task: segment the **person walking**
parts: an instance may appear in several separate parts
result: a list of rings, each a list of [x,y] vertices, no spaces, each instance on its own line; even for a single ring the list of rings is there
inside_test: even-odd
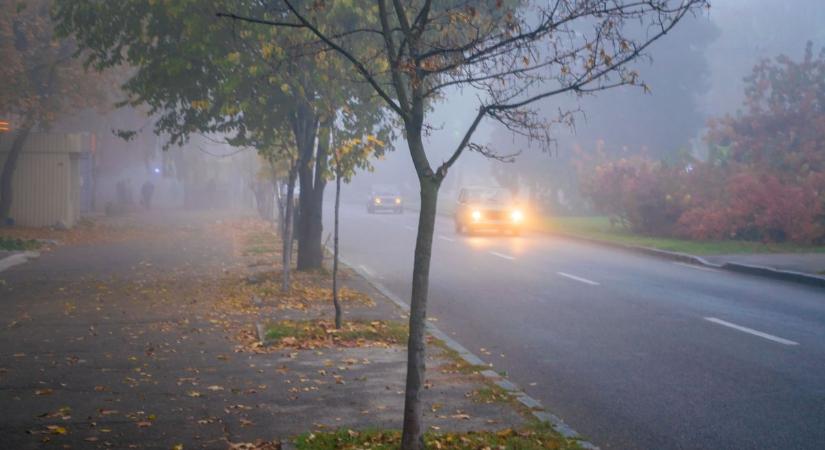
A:
[[[141,203],[144,208],[148,210],[151,206],[151,202],[154,190],[154,184],[150,180],[146,180],[144,184],[142,185],[141,190]]]

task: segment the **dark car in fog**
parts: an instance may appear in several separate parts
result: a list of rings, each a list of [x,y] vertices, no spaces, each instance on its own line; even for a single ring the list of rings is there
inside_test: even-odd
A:
[[[376,185],[371,188],[370,194],[367,200],[367,212],[371,214],[381,211],[389,211],[398,214],[404,213],[404,205],[403,198],[398,187],[391,185]]]
[[[493,187],[467,187],[460,190],[454,218],[456,232],[460,234],[484,230],[490,231],[509,232],[516,235],[521,234],[525,224],[525,213],[523,208],[506,189]]]

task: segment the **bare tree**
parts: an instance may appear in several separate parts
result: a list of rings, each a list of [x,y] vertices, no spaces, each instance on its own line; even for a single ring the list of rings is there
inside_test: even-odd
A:
[[[559,111],[559,115],[546,118],[530,107],[533,103],[566,93],[582,95],[623,85],[643,85],[637,73],[626,64],[645,55],[646,48],[673,28],[686,15],[708,6],[707,0],[553,0],[547,1],[379,0],[363,9],[372,9],[357,27],[342,30],[339,24],[318,22],[319,3],[283,0],[279,13],[267,18],[235,18],[275,26],[309,30],[320,41],[346,59],[399,119],[420,184],[421,204],[414,257],[402,449],[409,450],[424,448],[421,393],[425,370],[425,335],[429,272],[438,190],[450,168],[467,149],[496,157],[494,151],[471,141],[474,133],[483,119],[495,120],[512,132],[540,142],[551,142],[550,124],[572,122],[571,111]],[[433,167],[423,140],[429,126],[425,118],[435,102],[457,88],[472,89],[479,95],[473,119],[448,159]],[[368,17],[378,18],[372,24]]]

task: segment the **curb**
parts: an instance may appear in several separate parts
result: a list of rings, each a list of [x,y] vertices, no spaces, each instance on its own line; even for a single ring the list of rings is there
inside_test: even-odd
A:
[[[777,269],[772,267],[751,265],[731,262],[725,262],[721,264],[712,263],[701,257],[685,253],[675,252],[640,246],[629,245],[555,232],[535,230],[539,233],[561,237],[572,240],[644,254],[670,260],[692,264],[709,268],[773,279],[777,280],[797,283],[817,287],[825,288],[825,277],[800,272]]]
[[[491,382],[505,390],[524,406],[528,408],[536,419],[551,426],[561,435],[565,438],[577,441],[577,444],[583,448],[591,450],[599,450],[597,446],[586,440],[559,417],[546,411],[540,402],[527,394],[524,390],[501,375],[491,370],[484,370],[480,374]],[[478,366],[489,366],[483,360],[435,326],[431,322],[427,322],[426,327],[428,334],[442,341],[449,348],[457,353],[468,364]],[[409,314],[409,307],[405,302],[359,268],[339,256],[339,262],[350,268],[404,312]]]
[[[29,260],[38,258],[41,254],[39,252],[31,251],[25,251],[27,252],[16,253],[2,259],[0,259],[0,273],[14,266],[25,263]]]

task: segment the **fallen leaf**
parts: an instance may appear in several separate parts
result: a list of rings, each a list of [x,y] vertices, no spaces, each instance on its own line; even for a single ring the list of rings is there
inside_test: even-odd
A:
[[[50,425],[46,428],[52,433],[50,434],[60,435],[64,435],[68,434],[68,430],[64,427],[55,425]]]

